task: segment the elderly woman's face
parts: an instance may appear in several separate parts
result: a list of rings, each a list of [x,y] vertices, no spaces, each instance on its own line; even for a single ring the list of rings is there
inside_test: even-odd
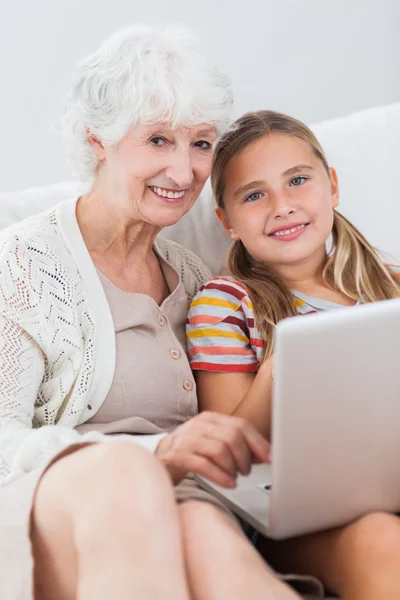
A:
[[[113,208],[120,210],[128,217],[137,218],[158,227],[165,227],[178,221],[191,207],[197,198],[210,174],[214,141],[216,134],[213,126],[204,124],[199,126],[172,129],[165,125],[140,125],[133,127],[118,145],[113,147],[97,147],[96,154],[101,161],[98,172],[99,183],[105,184],[109,193]]]

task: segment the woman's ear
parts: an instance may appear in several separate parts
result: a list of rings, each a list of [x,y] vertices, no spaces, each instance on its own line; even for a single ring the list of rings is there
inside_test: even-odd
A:
[[[104,160],[105,157],[105,153],[103,144],[93,135],[91,133],[89,129],[86,129],[87,141],[97,159],[100,161]]]
[[[217,216],[221,222],[224,228],[232,239],[235,241],[239,240],[239,237],[234,229],[231,225],[225,212],[222,208],[218,207],[216,207],[215,211]]]
[[[339,204],[339,188],[338,177],[335,169],[331,167],[330,166],[329,170],[331,185],[331,190],[332,208],[337,208]]]

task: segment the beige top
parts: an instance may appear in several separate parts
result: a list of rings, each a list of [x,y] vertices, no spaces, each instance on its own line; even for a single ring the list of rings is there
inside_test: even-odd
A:
[[[197,413],[198,408],[195,383],[186,354],[185,326],[189,303],[183,284],[178,274],[165,260],[160,257],[160,262],[170,293],[160,306],[150,297],[143,294],[127,292],[117,288],[99,271],[99,275],[110,307],[114,323],[116,339],[116,363],[114,376],[111,387],[103,404],[92,418],[77,428],[81,432],[95,430],[106,434],[117,433],[153,434],[174,429],[178,425]]]

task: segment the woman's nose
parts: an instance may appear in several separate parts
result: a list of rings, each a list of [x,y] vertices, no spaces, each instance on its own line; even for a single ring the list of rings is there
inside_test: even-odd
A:
[[[193,173],[193,167],[189,151],[175,151],[171,157],[171,163],[166,170],[167,177],[175,182],[180,189],[188,188],[192,184],[194,176]]]

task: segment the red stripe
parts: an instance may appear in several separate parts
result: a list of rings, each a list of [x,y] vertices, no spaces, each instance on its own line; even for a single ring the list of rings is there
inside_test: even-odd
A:
[[[248,364],[228,365],[230,364],[218,364],[203,362],[192,362],[190,367],[194,370],[200,370],[218,372],[256,372],[259,366],[258,363]]]
[[[199,324],[199,323],[203,324],[212,325],[218,324],[222,321],[220,316],[212,315],[206,315],[203,314],[199,315],[191,316],[189,320],[189,324],[194,326]]]
[[[204,289],[212,289],[224,292],[229,294],[234,297],[240,301],[244,298],[245,292],[238,291],[235,287],[224,284],[210,282],[204,286]]]
[[[217,279],[221,280],[226,281],[230,284],[234,284],[233,283],[240,287],[242,289],[246,295],[248,292],[247,288],[242,283],[235,279],[232,280],[232,278],[224,276],[221,276],[217,278],[214,278],[214,282]]]
[[[244,317],[243,321],[237,317],[229,316],[221,320],[216,316],[214,318],[216,322],[222,322],[237,325],[249,338],[249,329],[254,328],[255,324],[253,318],[247,318],[241,308],[240,309]],[[191,325],[192,323],[196,323],[192,316],[191,319],[187,318],[186,321],[186,325]],[[198,315],[198,322],[200,322],[203,317],[202,315]],[[210,323],[214,322],[210,320]]]
[[[243,333],[248,337],[249,337],[249,331],[247,327],[246,326],[244,321],[236,317],[231,316],[225,317],[222,322],[235,325],[240,328]]]
[[[191,357],[202,354],[220,356],[229,355],[250,356],[254,357],[254,353],[252,349],[246,349],[241,347],[213,346],[195,346],[189,349],[188,354]]]

